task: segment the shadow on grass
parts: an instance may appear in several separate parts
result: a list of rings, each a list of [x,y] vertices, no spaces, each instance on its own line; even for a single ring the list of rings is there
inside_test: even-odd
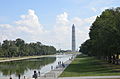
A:
[[[108,74],[112,75],[114,72],[114,75],[120,74],[119,71],[120,73],[120,66],[117,66],[117,70],[115,65],[111,65],[103,61],[95,59],[94,57],[89,57],[85,55],[80,55],[78,56],[77,56],[73,62],[68,66],[62,74],[61,76],[70,76],[74,75],[72,76],[76,75],[80,75],[78,76],[83,75],[89,75],[87,76],[91,75],[89,76],[94,75],[92,76],[97,75],[110,75]]]

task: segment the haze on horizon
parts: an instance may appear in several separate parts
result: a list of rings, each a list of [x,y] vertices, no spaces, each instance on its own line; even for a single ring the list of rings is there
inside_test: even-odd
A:
[[[58,49],[71,49],[71,40],[72,28],[72,24],[75,24],[76,32],[76,48],[78,49],[81,43],[82,43],[87,39],[89,38],[89,34],[88,36],[90,25],[94,22],[95,18],[101,14],[101,12],[108,8],[117,7],[120,5],[120,1],[118,0],[74,0],[30,0],[4,0],[0,1],[0,40],[1,42],[6,39],[11,40],[13,40],[17,38],[20,38],[26,41],[27,42],[35,42],[39,41],[43,43],[43,44],[52,45],[56,47]]]

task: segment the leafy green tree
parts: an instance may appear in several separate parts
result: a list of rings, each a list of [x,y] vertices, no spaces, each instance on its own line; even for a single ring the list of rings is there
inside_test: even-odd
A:
[[[80,48],[81,48],[80,51],[84,53],[89,55],[89,54],[98,58],[106,59],[107,60],[111,63],[116,64],[118,64],[118,62],[120,51],[119,53],[120,45],[120,9],[119,7],[117,8],[107,9],[104,11],[102,13],[99,17],[98,15],[95,21],[90,28],[90,32],[89,33],[90,39],[83,43]]]
[[[11,57],[26,56],[41,55],[54,54],[56,53],[56,48],[55,48],[52,46],[48,46],[44,45],[40,42],[32,43],[25,43],[25,41],[19,38],[14,41],[13,39],[13,41],[11,40],[4,40],[1,46],[1,43],[0,46],[0,57]]]

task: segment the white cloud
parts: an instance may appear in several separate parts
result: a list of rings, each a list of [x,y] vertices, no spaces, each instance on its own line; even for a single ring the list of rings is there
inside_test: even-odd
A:
[[[9,39],[15,39],[19,37],[25,40],[26,41],[30,42],[31,41],[39,41],[45,44],[53,45],[58,48],[67,49],[71,49],[71,30],[72,24],[75,24],[76,30],[77,47],[80,46],[81,43],[85,41],[85,40],[89,38],[88,36],[89,28],[91,24],[95,19],[96,16],[93,16],[88,18],[82,19],[84,18],[75,17],[70,19],[67,17],[69,17],[67,12],[65,12],[56,16],[56,21],[52,30],[48,30],[44,29],[44,25],[43,27],[39,20],[37,15],[36,15],[34,10],[28,10],[28,14],[22,15],[21,14],[21,19],[17,21],[14,22],[14,25],[6,24],[0,24],[0,31],[4,34],[0,34],[3,35],[2,39],[0,39],[0,40]]]
[[[111,7],[103,7],[99,9],[101,10],[101,12],[105,10],[105,9],[109,9]]]
[[[7,24],[0,24],[0,28],[7,28],[8,29],[12,27],[11,25]]]
[[[93,12],[97,12],[97,9],[93,7],[91,8]]]
[[[84,19],[85,23],[89,23],[92,24],[93,20],[94,22],[97,16],[91,16],[93,17],[86,18]]]
[[[29,9],[28,12],[28,14],[26,15],[21,15],[21,20],[15,22],[16,24],[21,25],[25,25],[29,27],[33,27],[34,29],[35,26],[40,27],[41,25],[39,22],[38,18],[34,11],[34,10]]]
[[[29,13],[25,15],[21,15],[21,20],[15,21],[15,23],[18,27],[18,29],[20,29],[22,31],[28,32],[33,34],[34,33],[35,34],[39,32],[39,33],[43,31],[42,27],[42,23],[41,25],[40,22],[37,15],[36,15],[34,10],[29,9],[28,12]]]
[[[24,39],[25,37],[27,41],[28,39],[32,40],[34,37],[34,40],[37,36],[38,38],[38,33],[40,35],[46,32],[43,28],[42,25],[39,20],[37,15],[36,15],[34,10],[29,9],[28,12],[28,14],[19,16],[22,18],[20,20],[16,21],[15,21],[13,25],[7,24],[0,24],[0,27],[1,35],[6,36],[7,36],[7,39],[12,39],[15,38],[13,39],[20,37]],[[2,40],[6,39],[2,37],[2,39],[0,40]]]
[[[14,30],[13,29],[12,25],[8,24],[0,24],[0,42],[2,42],[4,40],[8,39],[13,36],[12,32],[16,31]]]
[[[68,20],[68,13],[64,12],[63,14],[57,15],[57,16],[56,20],[58,24],[62,24],[66,25],[69,21]]]

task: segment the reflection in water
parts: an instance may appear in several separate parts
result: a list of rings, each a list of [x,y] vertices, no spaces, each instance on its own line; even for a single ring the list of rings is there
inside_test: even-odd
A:
[[[32,59],[17,61],[8,62],[0,63],[0,79],[9,79],[10,77],[10,76],[14,79],[18,79],[18,76],[20,73],[21,79],[25,78],[23,77],[26,76],[28,78],[32,78],[32,77],[34,70],[37,71],[37,74],[39,70],[41,75],[41,76],[45,74],[46,73],[51,71],[51,66],[53,66],[53,68],[57,68],[56,67],[60,61],[63,62],[67,62],[65,61],[69,60],[70,56],[71,57],[73,56],[69,54],[70,55],[65,55],[65,54],[63,55],[57,55],[54,57],[48,57],[40,58]]]
[[[25,72],[29,70],[39,69],[44,66],[48,64],[52,63],[57,59],[54,57],[45,57],[43,58],[31,59],[27,60],[17,61],[6,62],[0,63],[0,72],[3,73],[1,74],[5,76],[15,74],[17,77],[20,73],[20,75],[24,75]]]

